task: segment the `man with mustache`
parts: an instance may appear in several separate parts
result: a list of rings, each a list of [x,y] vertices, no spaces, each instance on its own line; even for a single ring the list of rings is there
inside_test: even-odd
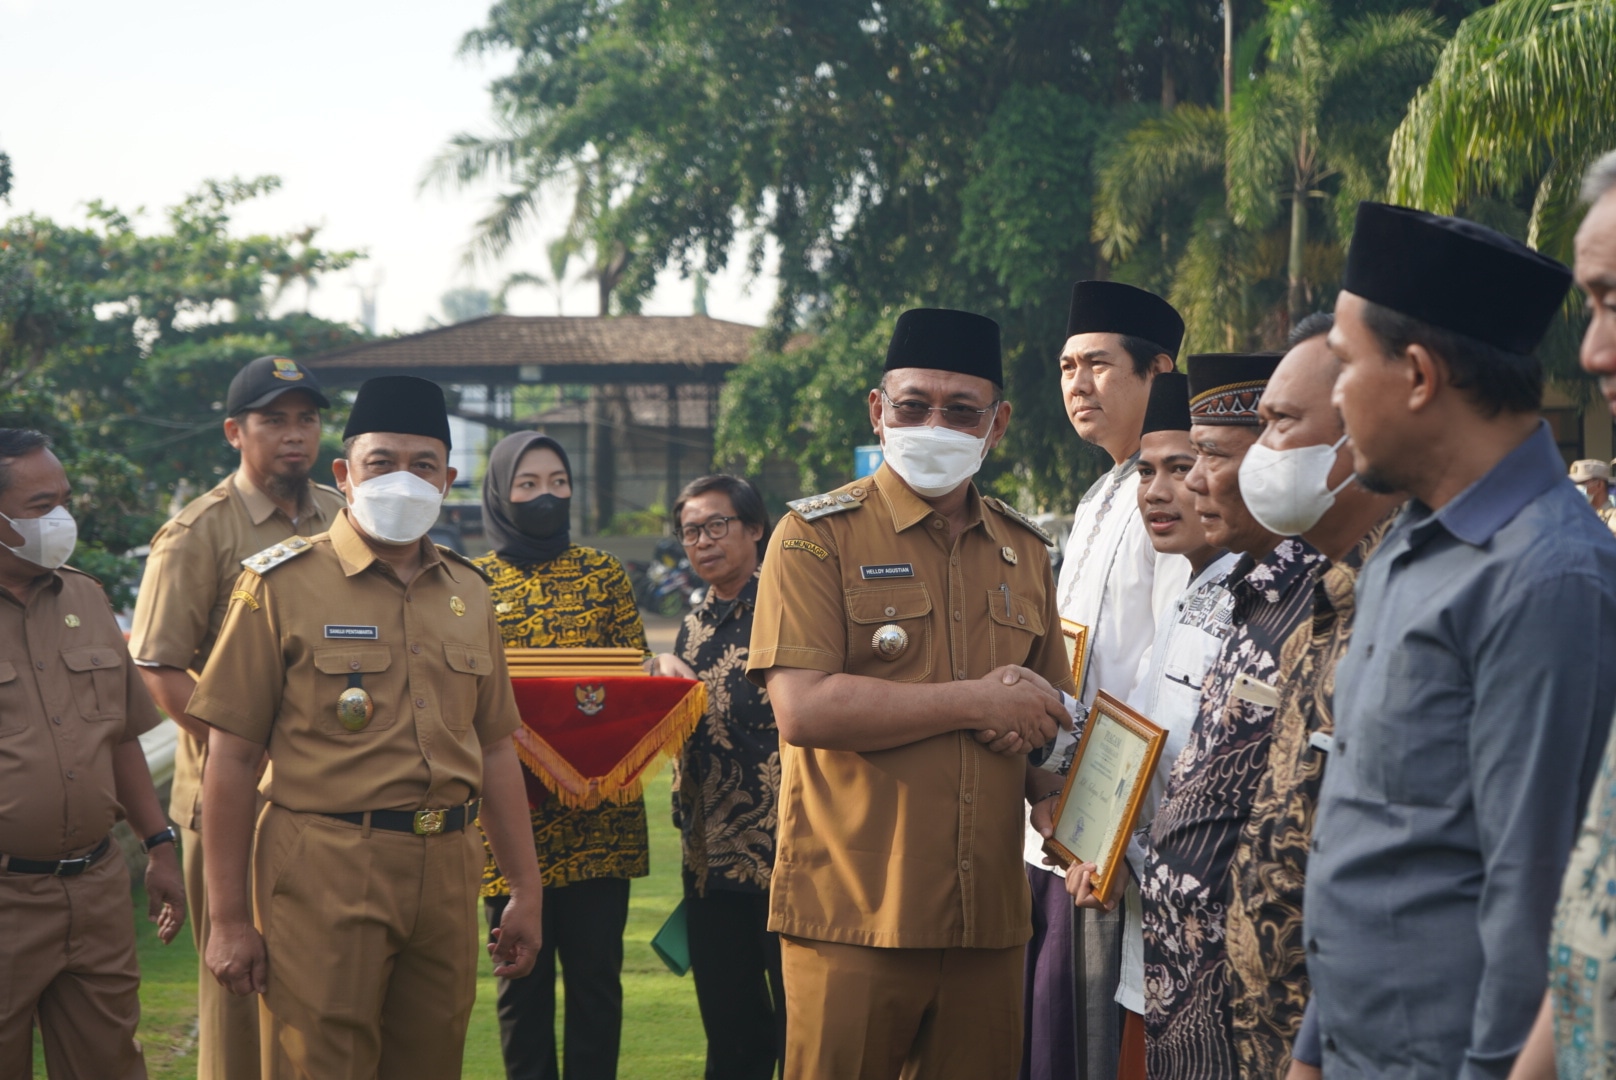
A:
[[[290,359],[268,356],[251,361],[231,380],[226,397],[225,438],[240,455],[240,466],[210,491],[189,503],[154,536],[137,597],[129,649],[152,697],[180,728],[169,812],[179,828],[186,889],[197,953],[204,955],[210,931],[202,843],[202,782],[207,760],[207,726],[184,711],[217,640],[243,560],[293,536],[311,536],[326,532],[343,505],[341,493],[309,479],[319,451],[322,410],[330,405],[312,372]],[[253,1080],[259,1075],[258,1002],[228,994],[202,964],[198,965],[197,1080]]]
[[[1406,491],[1412,499],[1358,579],[1355,635],[1336,676],[1334,753],[1321,790],[1304,903],[1304,938],[1313,996],[1292,1056],[1333,1076],[1504,1077],[1523,1044],[1546,986],[1546,956],[1554,893],[1597,769],[1616,695],[1616,543],[1569,483],[1551,430],[1539,415],[1544,371],[1534,354],[1571,284],[1567,268],[1501,233],[1459,219],[1365,201],[1360,204],[1329,344],[1343,366],[1333,394],[1349,432],[1358,480],[1373,491]]]

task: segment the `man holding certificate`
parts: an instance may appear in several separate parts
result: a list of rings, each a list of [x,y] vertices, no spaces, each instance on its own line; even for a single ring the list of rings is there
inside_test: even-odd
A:
[[[781,737],[780,813],[768,928],[780,933],[788,1013],[786,1080],[893,1080],[906,1070],[1006,1080],[1015,1076],[1022,1050],[1022,975],[1031,904],[1020,858],[1024,800],[1059,792],[1058,782],[1027,765],[1027,750],[1047,744],[1070,715],[1054,688],[1073,689],[1043,534],[1006,505],[979,494],[970,479],[1007,428],[997,323],[969,312],[927,309],[904,312],[896,325],[881,386],[869,395],[869,417],[884,446],[885,462],[876,474],[821,496],[795,501],[771,538],[760,578],[747,673],[766,683]]]

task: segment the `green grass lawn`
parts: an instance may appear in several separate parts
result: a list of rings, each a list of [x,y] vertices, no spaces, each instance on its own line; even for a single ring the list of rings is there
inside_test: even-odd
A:
[[[651,851],[651,876],[634,881],[626,933],[624,974],[625,1014],[619,1076],[624,1080],[696,1080],[701,1077],[706,1045],[691,979],[672,976],[652,951],[648,942],[681,897],[678,836],[669,819],[669,781],[666,769],[647,785]],[[162,947],[144,916],[145,898],[142,892],[135,897],[141,969],[143,1015],[140,1034],[152,1080],[179,1080],[195,1074],[195,983],[197,959],[188,926],[172,946]],[[466,1045],[465,1080],[503,1080],[492,978],[486,959]],[[44,1068],[36,1052],[35,1077],[44,1078]]]

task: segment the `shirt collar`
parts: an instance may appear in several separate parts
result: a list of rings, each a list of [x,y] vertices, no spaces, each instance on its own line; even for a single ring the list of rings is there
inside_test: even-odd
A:
[[[246,508],[250,519],[255,526],[261,525],[280,508],[266,494],[259,489],[238,469],[231,476],[232,485]],[[310,513],[324,521],[324,515],[317,501],[313,497],[307,480],[299,496],[298,516],[300,520]]]
[[[1288,537],[1281,540],[1275,549],[1259,561],[1244,554],[1230,573],[1227,584],[1236,597],[1239,608],[1238,618],[1242,621],[1248,619],[1258,600],[1277,603],[1299,582],[1312,572],[1324,557],[1299,537]]]
[[[1439,526],[1458,539],[1473,546],[1483,546],[1525,506],[1554,485],[1563,481],[1565,467],[1547,421],[1540,420],[1536,430],[1519,446],[1503,458],[1487,473],[1434,513],[1416,500],[1409,504],[1410,527],[1408,544],[1412,547],[1424,542]]]
[[[895,532],[902,532],[918,523],[936,511],[900,479],[884,462],[871,479],[889,509]],[[981,500],[973,481],[970,481],[966,499],[967,530],[984,522]]]
[[[345,509],[334,518],[329,532],[330,540],[346,577],[352,577],[362,572],[374,563],[381,561],[379,557],[354,528],[349,518],[349,512]],[[423,571],[441,563],[452,579],[458,580],[446,561],[441,558],[435,545],[424,537],[418,542],[422,545]]]
[[[732,617],[737,613],[750,610],[756,606],[756,598],[761,567],[759,567],[732,601],[719,601],[714,591],[709,587],[700,605],[695,609],[697,616],[707,621],[718,622],[717,609],[720,604],[728,605],[728,614]]]

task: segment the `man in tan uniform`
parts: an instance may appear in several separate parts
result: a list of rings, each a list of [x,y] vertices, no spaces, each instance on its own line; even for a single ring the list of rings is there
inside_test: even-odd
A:
[[[767,684],[783,742],[780,816],[769,929],[780,932],[788,1015],[786,1080],[889,1080],[902,1077],[1014,1078],[1021,1053],[1023,952],[1031,931],[1029,890],[1021,866],[1022,801],[1059,793],[1060,781],[1028,766],[1026,752],[1049,742],[1069,714],[1055,688],[1072,689],[1044,536],[1003,503],[980,496],[970,478],[1007,428],[997,323],[965,312],[917,309],[898,319],[881,388],[871,393],[869,409],[887,459],[875,476],[797,503],[775,531],[763,566],[748,671]]]
[[[540,943],[541,889],[521,775],[510,736],[520,723],[486,581],[469,562],[424,540],[456,471],[447,467],[449,432],[443,396],[436,384],[408,377],[384,377],[361,386],[345,434],[349,458],[334,467],[349,504],[324,536],[286,541],[246,560],[212,657],[187,708],[212,726],[203,804],[211,930],[205,963],[232,994],[261,994],[262,1069],[266,1080],[459,1078],[465,1034],[475,994],[482,845],[470,824],[478,814],[512,894],[493,947],[497,976],[520,977],[530,971]],[[254,778],[267,746],[269,762],[254,845]]]
[[[65,566],[76,539],[65,472],[39,432],[0,428],[0,1078],[32,1076],[32,1029],[37,1015],[51,1080],[144,1080],[147,1074],[136,1034],[139,1016],[138,972],[128,870],[108,830],[125,816],[147,847],[149,913],[166,944],[184,925],[185,903],[173,838],[156,795],[138,736],[161,722],[149,696],[132,671],[124,641],[105,595],[94,578]]]
[[[330,406],[313,375],[290,359],[264,356],[247,364],[231,381],[226,400],[225,438],[242,455],[239,468],[208,492],[190,503],[154,536],[136,604],[130,650],[151,696],[181,726],[169,811],[180,830],[186,888],[197,952],[204,955],[209,931],[201,834],[202,778],[207,756],[207,726],[183,712],[217,639],[242,560],[294,535],[310,536],[326,531],[344,503],[340,492],[309,480],[321,439],[320,409]],[[201,964],[198,971],[198,1080],[256,1080],[259,1060],[257,1003],[227,993]]]

